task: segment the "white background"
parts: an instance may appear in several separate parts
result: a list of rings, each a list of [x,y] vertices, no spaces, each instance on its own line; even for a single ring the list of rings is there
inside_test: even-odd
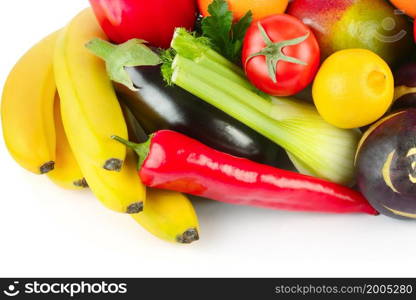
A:
[[[130,217],[114,213],[102,207],[89,192],[74,192],[62,190],[50,183],[46,177],[33,175],[20,168],[9,156],[2,140],[0,146],[0,276],[18,277],[25,276],[241,276],[416,276],[416,223],[400,221],[381,216],[377,217],[362,215],[328,215],[271,211],[247,207],[237,207],[209,201],[199,201],[196,206],[201,226],[201,241],[188,245],[175,245],[158,240],[139,227]],[[53,1],[14,0],[2,2],[0,13],[1,52],[0,59],[0,82],[2,86],[8,72],[20,56],[38,40],[62,26],[80,10],[88,5],[87,0]]]

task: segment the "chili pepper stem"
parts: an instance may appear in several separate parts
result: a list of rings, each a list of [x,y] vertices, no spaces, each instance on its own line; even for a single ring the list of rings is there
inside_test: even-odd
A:
[[[140,170],[149,153],[150,144],[151,140],[151,135],[149,138],[146,142],[138,144],[139,143],[134,143],[124,139],[118,136],[112,136],[111,138],[117,141],[134,150],[135,151],[139,158],[138,163],[138,170]]]

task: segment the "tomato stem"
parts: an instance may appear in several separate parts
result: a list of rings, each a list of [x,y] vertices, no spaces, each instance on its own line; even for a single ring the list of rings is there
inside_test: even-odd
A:
[[[309,31],[303,36],[294,39],[286,40],[279,42],[273,42],[268,35],[260,22],[257,23],[260,32],[266,45],[262,50],[253,54],[249,56],[245,62],[246,65],[253,58],[257,56],[265,56],[269,75],[273,82],[277,84],[277,65],[279,61],[284,61],[297,64],[304,65],[308,64],[298,59],[293,57],[287,56],[283,53],[283,49],[288,46],[298,45],[308,39],[310,35]]]

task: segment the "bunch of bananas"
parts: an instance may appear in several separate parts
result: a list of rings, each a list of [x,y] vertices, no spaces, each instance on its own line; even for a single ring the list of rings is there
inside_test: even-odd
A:
[[[38,43],[23,56],[12,70],[6,82],[3,92],[1,109],[4,138],[10,154],[24,168],[36,174],[46,174],[55,184],[68,189],[80,189],[89,188],[105,206],[117,212],[129,214],[148,231],[158,237],[172,242],[189,243],[199,238],[199,227],[197,217],[190,201],[186,196],[175,192],[147,189],[141,184],[136,170],[137,156],[110,137],[114,135],[126,138],[134,133],[131,116],[124,114],[105,69],[104,62],[88,51],[84,45],[93,38],[106,38],[90,9],[86,9],[73,19],[65,28],[50,35]]]

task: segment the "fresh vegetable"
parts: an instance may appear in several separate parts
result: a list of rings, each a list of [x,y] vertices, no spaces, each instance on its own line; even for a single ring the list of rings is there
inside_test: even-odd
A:
[[[190,200],[184,195],[177,192],[153,189],[147,189],[147,196],[146,207],[142,213],[132,215],[133,219],[153,235],[166,241],[184,244],[189,244],[195,241],[199,240],[199,225],[197,216]]]
[[[392,110],[407,108],[416,108],[416,63],[407,63],[398,69],[395,74],[395,100],[392,107]]]
[[[416,6],[414,0],[390,0],[393,5],[394,5],[404,13],[414,18],[416,18]]]
[[[149,188],[146,192],[146,204],[142,213],[132,215],[133,219],[149,232],[157,237],[167,241],[186,244],[191,243],[199,239],[199,225],[197,216],[191,201],[185,196],[178,192],[158,190]],[[129,139],[138,143],[146,141],[148,137],[145,133],[136,119],[127,106],[122,104],[123,111],[126,121],[129,133]]]
[[[136,117],[148,133],[152,133],[158,130],[165,129],[175,130],[199,140],[216,149],[234,155],[251,159],[258,162],[276,166],[283,152],[277,145],[248,127],[216,108],[202,101],[188,92],[177,87],[169,87],[163,86],[163,80],[160,74],[160,69],[137,68],[130,71],[135,81],[145,83],[144,88],[134,94],[121,88],[117,89],[122,94],[121,98],[129,105]]]
[[[226,0],[232,12],[234,21],[240,20],[249,10],[253,13],[253,17],[255,21],[261,19],[270,15],[275,14],[283,13],[286,9],[288,4],[288,0]],[[200,12],[205,17],[211,15],[208,11],[208,6],[214,1],[210,0],[197,0]]]
[[[301,91],[311,83],[318,69],[320,62],[320,52],[318,44],[314,35],[309,28],[297,19],[288,15],[281,14],[271,16],[253,23],[248,30],[245,37],[242,55],[242,63],[248,78],[259,89],[271,95],[278,96],[291,96]]]
[[[115,86],[120,99],[126,103],[145,130],[149,134],[162,129],[169,129],[177,131],[202,142],[215,149],[234,155],[247,158],[265,164],[276,165],[282,152],[279,147],[258,133],[216,108],[199,99],[190,93],[178,87],[170,87],[165,84],[160,71],[160,67],[138,67],[127,69],[135,85],[141,87],[139,91],[134,92],[120,85]]]
[[[346,49],[354,49],[358,48],[371,50],[380,56],[390,65],[396,65],[407,58],[415,50],[411,36],[411,24],[403,14],[398,14],[393,7],[386,0],[293,0],[289,6],[287,13],[301,20],[313,30],[320,46],[322,57],[326,58],[335,52]]]
[[[141,210],[145,196],[145,190],[142,184],[138,181],[135,173],[134,158],[131,154],[127,157],[127,161],[123,163],[126,153],[126,148],[111,139],[111,135],[118,134],[127,138],[127,129],[122,112],[110,80],[106,74],[105,64],[87,50],[84,46],[89,40],[96,37],[105,38],[95,19],[91,10],[87,9],[74,18],[66,28],[61,32],[56,45],[54,64],[55,77],[61,101],[61,109],[64,127],[71,148],[85,178],[93,192],[102,203],[109,208],[119,212],[136,213]]]
[[[156,47],[169,48],[175,27],[182,27],[192,29],[196,20],[197,10],[195,0],[177,0],[173,1],[167,0],[154,0],[150,1],[146,0],[89,0],[89,1],[102,28],[111,40],[117,43],[121,43],[134,38],[138,38],[148,41],[152,46]]]
[[[54,112],[54,116],[56,135],[56,152],[55,167],[52,171],[47,173],[47,176],[56,184],[61,187],[68,189],[82,189],[88,187],[87,183],[74,156],[66,136],[62,122],[60,107],[60,100],[58,95],[55,96]]]
[[[384,115],[390,106],[392,102],[394,94],[394,82],[393,75],[388,65],[377,55],[369,50],[361,49],[349,49],[337,52],[330,56],[322,65],[315,79],[313,86],[313,96],[314,102],[321,116],[329,123],[341,128],[355,128],[364,126],[374,122]]]
[[[165,77],[173,83],[181,87],[225,112],[284,148],[296,159],[298,165],[303,165],[302,171],[323,178],[339,183],[350,183],[353,178],[353,160],[360,133],[355,130],[345,130],[339,129],[325,122],[311,105],[287,98],[275,98],[260,94],[246,79],[242,70],[211,49],[202,41],[182,29],[178,29],[171,44],[178,53],[171,64],[165,63],[163,69]]]
[[[416,152],[414,132],[416,131],[416,109],[408,109],[393,114],[381,120],[371,127],[364,135],[357,152],[357,180],[359,189],[368,200],[379,212],[388,216],[399,218],[416,218]]]
[[[7,147],[14,160],[27,170],[36,174],[44,174],[54,169],[55,156],[54,99],[56,88],[53,73],[52,60],[54,47],[58,33],[56,32],[41,41],[32,48],[19,60],[10,73],[4,86],[1,107],[1,114],[4,139]]]
[[[233,24],[233,19],[232,12],[229,11],[227,2],[223,0],[215,0],[209,5],[208,9],[210,14],[211,15],[202,19],[202,29],[203,35],[209,39],[211,44],[214,49],[233,62],[239,62],[241,55],[241,51],[245,34],[252,21],[252,15],[250,11],[247,11],[245,15],[240,20]]]
[[[110,78],[116,82],[115,86],[119,97],[126,104],[148,134],[163,129],[170,129],[180,132],[196,139],[218,150],[234,155],[251,159],[258,162],[276,166],[282,153],[280,148],[263,136],[211,105],[201,100],[190,93],[178,87],[166,86],[159,66],[151,67],[155,61],[153,52],[136,39],[117,46],[110,44],[104,40],[94,39],[87,46],[91,51],[105,60]],[[146,65],[142,67],[127,67],[123,62],[123,58],[130,58],[131,56],[135,59],[129,59],[129,65]],[[170,51],[164,55],[171,55]]]
[[[115,139],[135,150],[139,157],[139,175],[145,185],[151,187],[177,191],[234,204],[249,205],[277,209],[342,213],[359,212],[371,214],[376,214],[376,212],[359,193],[343,186],[320,179],[256,163],[243,158],[239,158],[212,149],[195,140],[173,131],[163,130],[153,134],[147,142],[140,144],[136,144],[117,137]]]

